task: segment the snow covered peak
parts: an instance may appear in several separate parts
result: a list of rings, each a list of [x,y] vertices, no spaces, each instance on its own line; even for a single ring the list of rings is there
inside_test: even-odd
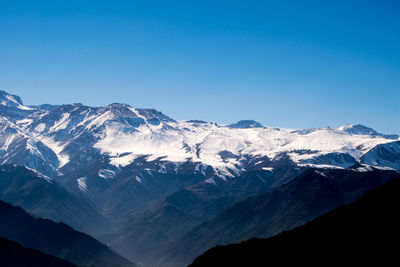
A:
[[[350,134],[365,135],[377,135],[378,133],[378,132],[371,128],[367,127],[363,125],[357,124],[353,124],[355,125],[346,125],[339,127],[338,128],[339,131],[342,131]]]
[[[353,124],[351,125],[345,125],[337,128],[338,131],[344,132],[349,134],[358,135],[380,136],[384,137],[388,139],[396,140],[399,139],[399,135],[394,134],[390,135],[388,135],[382,134],[371,128],[367,127],[363,125],[357,124]]]
[[[145,120],[151,124],[160,124],[160,122],[175,122],[175,121],[162,113],[154,109],[136,109],[127,104],[117,103],[112,104],[99,109],[99,113],[111,112],[114,118],[135,118],[140,119],[144,122]]]
[[[0,100],[2,105],[11,105],[9,106],[23,105],[21,98],[18,96],[9,94],[6,92],[2,90],[0,90]]]
[[[300,166],[333,166],[345,168],[361,161],[363,156],[375,147],[398,140],[398,136],[383,135],[370,128],[360,125],[348,125],[336,128],[290,129],[265,127],[260,123],[253,120],[245,120],[226,126],[198,120],[184,121],[176,121],[154,109],[134,108],[126,104],[115,103],[107,106],[93,107],[76,104],[54,106],[46,105],[31,107],[32,110],[22,110],[23,105],[19,98],[0,91],[0,100],[6,104],[0,105],[0,118],[6,118],[5,122],[0,121],[0,129],[14,129],[0,139],[0,160],[21,163],[34,168],[33,163],[38,162],[43,165],[38,170],[49,175],[57,171],[88,164],[92,164],[93,160],[102,160],[114,168],[119,169],[129,165],[140,159],[149,162],[162,161],[177,165],[187,163],[196,167],[200,171],[211,166],[225,176],[236,175],[249,166],[249,160],[271,162],[283,155]],[[31,157],[28,163],[25,155],[15,154],[21,147],[31,149]],[[375,154],[382,158],[389,153],[370,153],[375,161]],[[269,163],[262,163],[259,168],[270,168]],[[45,164],[40,162],[51,162],[51,168],[45,168]]]
[[[2,90],[0,90],[0,106],[11,108],[17,108],[23,110],[32,110],[32,108],[25,106],[24,106],[22,101],[20,97],[15,95],[8,94],[8,93]]]
[[[158,119],[159,121],[166,122],[174,122],[176,121],[172,119],[161,112],[156,110],[157,109],[148,109],[138,108],[137,111],[140,115],[145,117],[147,120],[152,119],[150,120]]]
[[[244,129],[251,128],[263,128],[263,125],[260,123],[256,121],[252,120],[241,120],[236,123],[229,125],[228,126],[228,127],[233,128],[246,128]]]

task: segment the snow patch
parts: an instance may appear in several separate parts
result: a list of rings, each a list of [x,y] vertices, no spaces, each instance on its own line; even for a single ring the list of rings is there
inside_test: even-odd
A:
[[[81,177],[77,179],[78,187],[80,190],[86,192],[88,190],[87,186],[86,182],[87,184],[87,177]]]
[[[367,172],[374,171],[374,169],[370,166],[366,165],[362,165],[364,166],[358,167],[352,170],[359,172]]]
[[[262,167],[262,170],[264,170],[268,171],[273,172],[273,168],[271,167]]]
[[[115,177],[116,175],[115,171],[107,169],[100,169],[98,172],[98,176],[104,179],[111,179]]]
[[[130,163],[138,156],[131,153],[128,154],[123,156],[119,156],[118,154],[115,156],[110,158],[110,164],[115,166],[118,167],[124,167],[130,164]]]
[[[60,119],[56,122],[54,124],[49,130],[50,133],[53,132],[65,129],[68,125],[70,121],[69,118],[70,114],[68,113],[63,113]]]
[[[324,173],[320,171],[315,170],[314,172],[324,177],[328,178],[328,176]]]
[[[298,166],[303,167],[317,168],[322,169],[346,169],[343,167],[331,165],[319,164],[318,165],[316,164],[298,164]]]
[[[36,176],[41,178],[47,181],[48,182],[52,182],[53,180],[53,179],[49,177],[34,169],[30,168],[26,166],[23,166],[27,169],[35,174]]]
[[[209,178],[205,180],[205,183],[207,183],[211,184],[216,185],[216,183],[214,179],[213,178]]]
[[[35,128],[34,131],[39,132],[43,132],[46,126],[44,123],[42,123],[38,124]]]
[[[61,142],[55,142],[53,137],[47,137],[43,135],[36,135],[37,138],[48,147],[53,150],[54,153],[56,154],[59,161],[59,165],[58,168],[61,168],[67,164],[70,160],[68,155],[62,152],[66,144],[62,144]]]
[[[391,171],[397,171],[393,168],[389,167],[376,166],[373,166],[374,169],[384,170]]]

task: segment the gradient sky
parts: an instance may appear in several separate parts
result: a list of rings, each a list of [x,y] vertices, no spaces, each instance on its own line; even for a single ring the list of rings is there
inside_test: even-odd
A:
[[[119,102],[128,103],[135,107],[148,107],[155,108],[176,119],[201,119],[225,124],[242,119],[254,119],[266,125],[295,128],[335,126],[353,123],[361,123],[386,133],[400,133],[400,1],[337,0],[331,1],[250,1],[207,1],[133,1],[73,1],[38,1],[0,0],[0,89],[20,95],[26,104],[79,102],[96,106]]]

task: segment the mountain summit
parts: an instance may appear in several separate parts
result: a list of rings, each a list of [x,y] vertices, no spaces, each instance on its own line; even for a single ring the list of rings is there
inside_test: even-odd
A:
[[[256,121],[252,120],[241,120],[236,123],[228,125],[228,127],[233,128],[242,128],[246,129],[251,128],[263,128],[264,126],[260,123]]]
[[[2,90],[0,90],[0,105],[11,107],[19,107],[23,105],[23,103],[20,97],[15,95],[8,94],[8,93]]]

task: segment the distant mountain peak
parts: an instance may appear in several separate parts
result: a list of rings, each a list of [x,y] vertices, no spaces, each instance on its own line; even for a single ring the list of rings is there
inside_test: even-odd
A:
[[[141,115],[145,117],[147,119],[157,119],[164,122],[174,122],[176,121],[161,112],[155,109],[139,108],[134,109]]]
[[[62,106],[60,105],[45,104],[41,104],[37,106],[29,106],[32,108],[37,108],[43,110],[50,111],[58,108]]]
[[[355,135],[361,135],[380,136],[388,139],[392,139],[395,140],[399,139],[399,135],[395,134],[388,134],[390,135],[380,133],[373,129],[369,127],[359,124],[349,124],[351,125],[346,125],[338,127],[337,130],[350,134]]]
[[[355,134],[372,135],[377,135],[378,133],[378,132],[371,128],[360,124],[349,124],[351,125],[346,125],[336,128],[340,131],[342,131],[351,134]]]
[[[14,118],[18,117],[21,118],[25,115],[24,114],[30,113],[35,111],[35,108],[29,107],[24,105],[20,97],[19,96],[10,94],[2,90],[0,90],[0,110],[2,114],[0,115],[14,116]]]
[[[0,105],[16,107],[16,106],[23,105],[23,103],[20,97],[19,96],[10,94],[2,90],[0,90]]]
[[[228,125],[228,127],[233,128],[263,128],[264,126],[260,123],[256,121],[252,120],[241,120],[236,123]]]
[[[132,107],[128,104],[122,103],[113,103],[107,106],[112,107],[119,108],[117,107],[126,108],[130,108]]]
[[[201,120],[188,120],[185,122],[189,123],[204,124],[209,123],[207,121]]]

